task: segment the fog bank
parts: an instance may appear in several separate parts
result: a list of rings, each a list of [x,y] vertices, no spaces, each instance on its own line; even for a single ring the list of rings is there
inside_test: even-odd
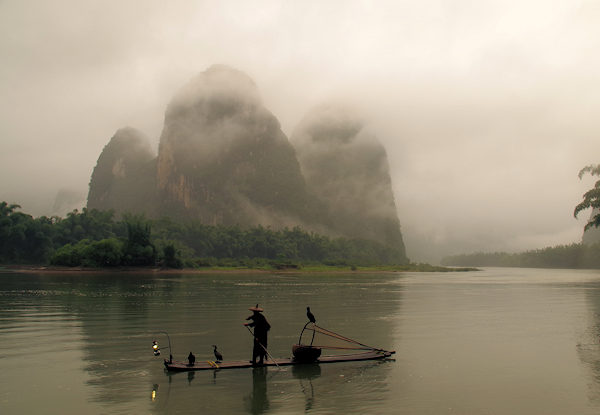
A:
[[[493,1],[439,0],[379,2],[349,1],[316,2],[240,1],[145,1],[99,2],[80,1],[28,2],[0,1],[0,91],[0,200],[21,203],[25,211],[38,215],[57,213],[76,204],[74,195],[85,195],[93,167],[103,147],[118,129],[128,125],[143,131],[157,147],[168,102],[178,88],[214,63],[224,63],[245,71],[256,83],[265,106],[278,118],[288,138],[307,110],[331,98],[346,100],[362,108],[374,132],[386,148],[397,207],[408,255],[412,260],[435,261],[442,255],[477,250],[519,250],[579,241],[587,214],[573,220],[572,211],[594,179],[577,180],[577,171],[586,164],[599,162],[600,149],[595,116],[600,108],[600,55],[596,54],[600,40],[600,5],[594,1],[556,0]],[[59,191],[66,201],[54,203]]]

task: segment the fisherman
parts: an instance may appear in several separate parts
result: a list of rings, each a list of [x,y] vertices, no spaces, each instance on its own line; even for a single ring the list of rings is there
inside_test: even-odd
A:
[[[194,366],[196,358],[195,357],[191,351],[188,356],[188,362],[189,362],[188,366]]]
[[[260,313],[265,310],[257,306],[248,309],[254,313],[245,320],[252,320],[252,323],[244,323],[245,326],[254,327],[254,337],[253,354],[251,362],[253,365],[257,365],[256,359],[258,356],[259,360],[258,365],[264,365],[264,359],[267,353],[267,342],[268,332],[271,327],[265,317]]]

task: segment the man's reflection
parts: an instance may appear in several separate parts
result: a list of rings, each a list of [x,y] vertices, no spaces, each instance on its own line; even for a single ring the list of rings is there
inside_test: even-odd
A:
[[[253,387],[251,395],[246,399],[249,412],[254,415],[265,413],[269,410],[269,403],[267,395],[267,381],[266,377],[267,373],[267,367],[256,367],[252,369],[253,383]]]

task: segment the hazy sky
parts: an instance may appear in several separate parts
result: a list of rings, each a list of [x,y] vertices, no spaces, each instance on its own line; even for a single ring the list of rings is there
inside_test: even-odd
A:
[[[553,0],[269,1],[166,1],[0,0],[0,200],[20,203],[25,211],[38,215],[51,213],[55,196],[60,189],[74,190],[86,195],[91,172],[104,145],[118,128],[128,125],[140,129],[158,144],[166,105],[177,89],[213,63],[224,63],[244,71],[255,80],[267,107],[278,117],[288,137],[308,109],[324,100],[339,98],[361,105],[388,151],[395,197],[410,259],[435,260],[439,255],[477,250],[521,250],[579,241],[587,212],[577,222],[571,211],[594,181],[589,176],[580,182],[576,175],[583,165],[600,162],[600,5],[598,1]]]

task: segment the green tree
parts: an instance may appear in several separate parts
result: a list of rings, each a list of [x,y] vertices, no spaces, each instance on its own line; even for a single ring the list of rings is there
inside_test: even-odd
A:
[[[45,262],[48,258],[53,248],[51,239],[52,229],[52,220],[46,217],[42,217],[35,219],[30,215],[16,211],[21,207],[16,204],[9,204],[4,201],[0,203],[0,261],[5,262],[23,263],[21,262],[38,263]]]
[[[574,212],[575,218],[583,210],[590,208],[596,209],[600,208],[600,180],[595,182],[594,187],[586,192],[583,196],[583,201],[576,206]],[[587,173],[593,176],[600,176],[600,165],[589,165],[580,170],[578,176],[580,179]],[[597,213],[591,218],[585,226],[585,230],[586,230],[592,227],[596,227],[600,226],[600,213]]]
[[[88,250],[88,246],[92,242],[88,239],[84,239],[75,244],[67,244],[58,248],[50,260],[51,265],[76,266],[80,266],[87,263],[85,256]]]
[[[161,262],[163,266],[170,268],[183,268],[183,263],[181,259],[181,255],[180,251],[176,247],[174,241],[167,241],[162,248],[162,253]]]
[[[81,212],[77,210],[68,213],[66,219],[56,218],[56,231],[54,237],[54,241],[57,246],[61,246],[69,243],[73,244],[83,239],[99,240],[122,235],[115,235],[118,228],[113,219],[114,215],[113,210],[105,211],[101,211],[94,209],[83,208]]]
[[[124,221],[127,227],[127,240],[124,249],[124,261],[125,265],[143,266],[154,265],[156,261],[156,250],[151,240],[151,222],[142,215],[124,215]]]
[[[84,252],[86,261],[91,265],[97,267],[113,267],[121,264],[123,256],[123,242],[116,238],[111,238],[98,241],[95,241],[88,245]]]

